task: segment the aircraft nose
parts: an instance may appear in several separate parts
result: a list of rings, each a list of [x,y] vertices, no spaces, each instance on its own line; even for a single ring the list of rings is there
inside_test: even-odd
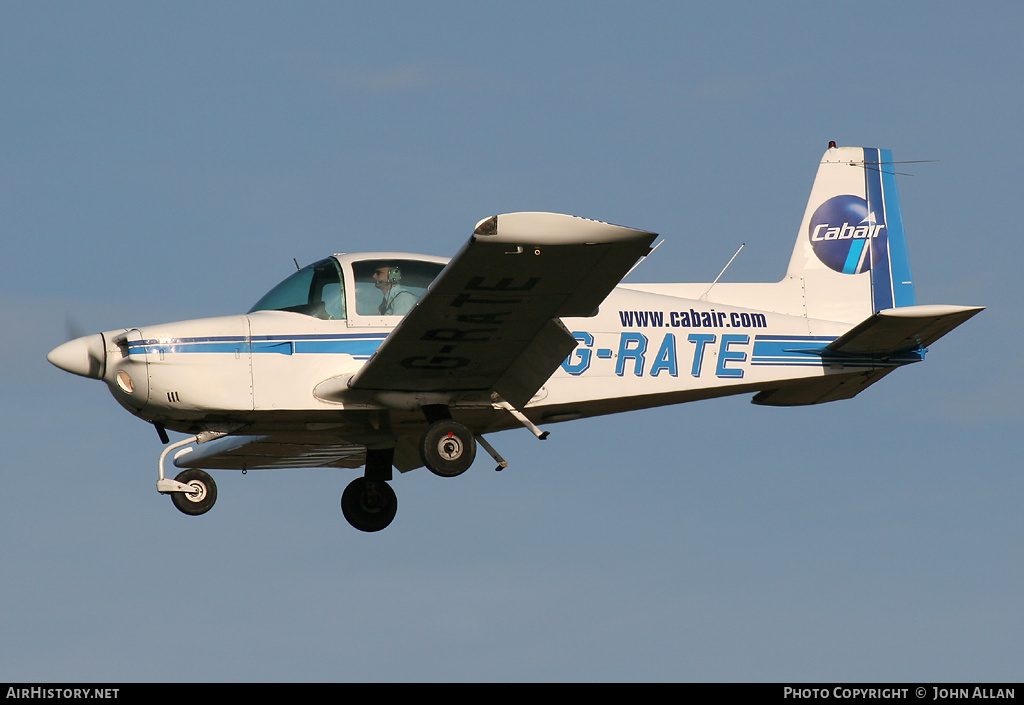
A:
[[[51,350],[47,356],[48,361],[65,371],[88,378],[102,379],[105,365],[105,344],[102,334],[94,334],[69,341]]]

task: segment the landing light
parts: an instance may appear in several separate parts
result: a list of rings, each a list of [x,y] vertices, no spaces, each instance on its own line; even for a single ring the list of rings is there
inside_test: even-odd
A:
[[[474,235],[483,236],[488,236],[495,235],[497,230],[498,220],[497,216],[493,216],[488,218],[484,219],[479,222],[474,230]]]
[[[133,382],[128,374],[124,370],[117,372],[116,380],[119,387],[126,393],[131,394],[134,390]]]

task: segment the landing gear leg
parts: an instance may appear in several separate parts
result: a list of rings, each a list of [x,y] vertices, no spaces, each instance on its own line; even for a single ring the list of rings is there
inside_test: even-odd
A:
[[[386,528],[394,519],[397,509],[397,496],[387,481],[392,477],[391,470],[394,452],[393,448],[385,449],[367,449],[367,459],[364,477],[356,478],[346,487],[341,499],[341,509],[346,519],[354,528],[366,532],[375,532]]]
[[[156,489],[162,494],[169,494],[175,507],[185,514],[194,516],[206,513],[213,507],[217,497],[217,488],[211,476],[204,471],[194,468],[187,469],[178,474],[174,480],[166,479],[164,469],[165,460],[171,451],[195,443],[203,443],[225,436],[225,432],[207,431],[166,446],[161,454],[158,462],[159,474]],[[167,433],[158,425],[162,440]]]

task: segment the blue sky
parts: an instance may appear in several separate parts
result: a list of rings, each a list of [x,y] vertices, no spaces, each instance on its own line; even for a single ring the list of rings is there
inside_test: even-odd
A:
[[[1010,212],[1022,189],[1021,7],[1014,3],[268,3],[32,3],[0,4],[0,356],[0,436],[5,497],[0,519],[0,681],[411,680],[1018,681],[1024,641],[1024,526],[1018,440],[1022,421],[1020,227]],[[391,249],[451,256],[481,217],[523,209],[565,212],[660,232],[667,242],[631,276],[633,281],[710,281],[744,241],[728,280],[770,282],[783,276],[819,156],[829,142],[892,148],[897,159],[938,161],[907,166],[899,184],[919,302],[988,305],[988,310],[934,346],[926,363],[902,370],[851,401],[800,409],[760,408],[739,397],[554,426],[543,444],[524,430],[491,438],[513,467],[499,475],[484,461],[450,482],[420,470],[398,478],[399,516],[387,531],[367,536],[346,525],[337,502],[352,473],[330,469],[219,474],[218,507],[198,520],[181,515],[154,488],[160,444],[153,429],[120,409],[102,385],[52,368],[44,354],[64,340],[67,316],[83,332],[241,312],[295,267],[336,251]]]

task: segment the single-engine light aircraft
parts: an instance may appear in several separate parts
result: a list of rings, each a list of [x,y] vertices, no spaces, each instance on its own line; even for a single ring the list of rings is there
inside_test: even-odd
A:
[[[398,508],[391,469],[405,472],[424,466],[440,477],[458,476],[472,465],[479,444],[501,467],[508,465],[483,436],[522,425],[543,440],[549,423],[750,392],[754,404],[780,406],[813,404],[851,398],[898,367],[923,360],[927,346],[983,309],[979,307],[916,304],[890,150],[831,145],[821,160],[785,278],[776,283],[619,284],[626,274],[651,251],[654,233],[561,214],[522,212],[484,218],[453,259],[396,252],[333,255],[300,269],[268,292],[246,314],[113,330],[71,340],[49,352],[48,360],[65,371],[104,381],[119,404],[155,427],[166,447],[159,457],[157,486],[184,514],[201,515],[213,507],[218,489],[206,469],[245,470],[306,467],[365,468],[343,491],[340,507],[351,526],[376,532],[390,525]],[[184,469],[173,479],[165,478],[165,462],[173,450],[173,465]],[[189,435],[171,444],[167,429]]]

